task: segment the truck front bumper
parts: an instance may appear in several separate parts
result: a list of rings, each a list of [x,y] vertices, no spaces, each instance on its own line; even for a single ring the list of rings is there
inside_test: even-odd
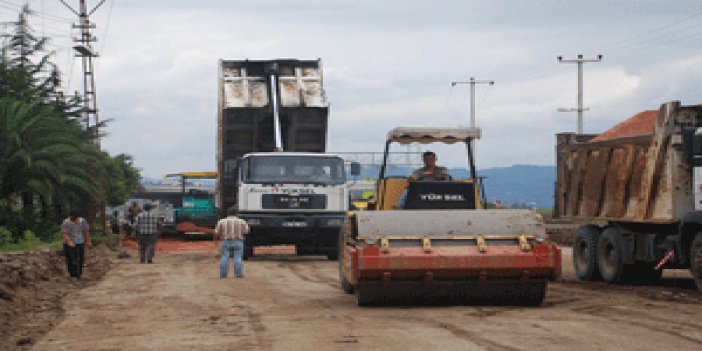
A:
[[[311,213],[307,214],[277,213],[240,213],[239,217],[245,220],[252,229],[261,230],[292,231],[316,231],[320,229],[333,229],[338,230],[343,224],[346,214],[343,212],[335,212],[333,213]]]

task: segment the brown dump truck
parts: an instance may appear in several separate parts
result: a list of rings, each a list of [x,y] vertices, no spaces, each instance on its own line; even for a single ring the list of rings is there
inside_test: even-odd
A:
[[[645,111],[599,135],[578,135],[571,133],[558,134],[556,150],[557,164],[556,200],[554,217],[593,223],[578,227],[573,239],[573,263],[577,276],[582,280],[604,280],[608,282],[644,282],[658,280],[665,268],[690,269],[698,288],[702,291],[702,127],[702,106],[683,106],[677,101],[662,104],[658,111]]]

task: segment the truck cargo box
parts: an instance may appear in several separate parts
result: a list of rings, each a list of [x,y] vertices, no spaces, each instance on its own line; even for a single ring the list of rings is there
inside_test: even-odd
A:
[[[237,171],[236,160],[247,153],[275,151],[275,138],[272,96],[277,96],[281,128],[282,147],[285,151],[324,152],[326,147],[327,123],[329,110],[323,85],[321,60],[278,59],[280,60],[220,60],[219,71],[219,84],[217,160],[219,174],[217,206],[222,210],[236,203],[237,193],[236,175]],[[278,84],[275,88],[271,86],[270,75],[276,75]]]
[[[690,168],[691,150],[683,150],[690,144],[682,142],[692,136],[696,127],[702,126],[702,106],[681,106],[679,102],[673,101],[662,105],[650,122],[653,124],[649,134],[622,135],[604,133],[601,138],[594,135],[578,135],[571,133],[558,134],[556,150],[557,179],[554,217],[568,219],[607,220],[629,222],[672,223],[678,221],[688,212],[692,210],[693,200],[692,174]]]

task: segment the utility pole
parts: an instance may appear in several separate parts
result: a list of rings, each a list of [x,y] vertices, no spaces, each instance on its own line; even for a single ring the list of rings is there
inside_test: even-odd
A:
[[[90,16],[107,0],[101,0],[92,10],[88,11],[86,0],[79,0],[79,10],[77,11],[70,6],[65,0],[59,1],[78,17],[78,24],[74,24],[73,28],[80,30],[80,36],[72,39],[78,44],[73,47],[77,54],[77,57],[81,57],[83,70],[83,115],[85,122],[86,130],[93,138],[98,148],[100,147],[99,128],[99,118],[97,106],[96,90],[94,70],[93,58],[98,56],[92,47],[92,43],[98,40],[91,33],[91,29],[95,29],[95,25],[90,22]]]
[[[74,24],[72,28],[80,30],[80,36],[72,39],[76,44],[73,48],[77,53],[76,57],[81,57],[83,72],[83,117],[85,121],[86,134],[91,138],[98,150],[101,148],[99,128],[99,120],[97,104],[93,58],[99,56],[92,47],[92,43],[98,40],[91,33],[91,29],[95,29],[95,24],[90,22],[90,16],[107,0],[101,0],[93,9],[89,11],[85,0],[79,0],[79,10],[77,11],[73,8],[64,0],[58,0],[78,17],[78,24]],[[107,233],[107,228],[105,195],[105,171],[101,165],[93,165],[99,167],[99,189],[102,197],[99,200],[100,204],[92,204],[88,218],[89,222],[93,222],[95,205],[100,213],[100,221],[102,225],[103,232]]]
[[[458,84],[470,84],[470,127],[475,129],[475,84],[485,84],[494,85],[494,81],[490,80],[477,80],[476,81],[474,77],[470,77],[469,81],[457,81],[451,82],[452,88]]]
[[[578,54],[577,59],[565,59],[564,60],[562,56],[558,56],[557,59],[559,63],[577,63],[578,81],[578,108],[558,108],[558,112],[570,112],[577,111],[577,134],[583,134],[583,111],[589,110],[589,106],[588,108],[583,107],[583,63],[592,62],[601,62],[603,55],[597,55],[595,59],[585,59],[582,54]]]

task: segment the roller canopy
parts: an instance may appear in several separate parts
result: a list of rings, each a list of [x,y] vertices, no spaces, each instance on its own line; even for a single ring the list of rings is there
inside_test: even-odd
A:
[[[362,211],[356,212],[357,225],[359,237],[398,236],[416,236],[420,237],[431,236],[495,235],[544,234],[545,230],[543,219],[539,214],[528,210],[424,210],[422,211]]]
[[[403,144],[415,142],[426,144],[438,142],[450,144],[457,142],[465,142],[474,139],[479,139],[482,131],[478,128],[429,128],[423,127],[411,128],[404,127],[393,129],[387,134],[387,142],[397,142]]]

